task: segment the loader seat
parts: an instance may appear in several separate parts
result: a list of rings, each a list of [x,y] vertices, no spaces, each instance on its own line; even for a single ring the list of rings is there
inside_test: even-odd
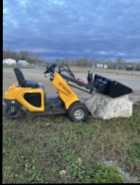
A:
[[[15,69],[14,67],[14,70],[17,80],[19,84],[19,86],[23,87],[27,87],[38,88],[39,86],[40,85],[36,82],[31,80],[27,80],[25,79],[23,74],[21,70],[20,69],[16,67]]]

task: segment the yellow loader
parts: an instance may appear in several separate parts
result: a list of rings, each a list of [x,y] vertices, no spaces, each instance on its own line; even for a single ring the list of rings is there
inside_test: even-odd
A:
[[[44,88],[38,83],[30,80],[26,80],[20,68],[15,66],[14,71],[19,85],[13,84],[11,85],[4,94],[3,102],[4,106],[4,112],[7,117],[13,118],[17,118],[27,113],[31,113],[35,115],[47,115],[66,114],[73,121],[78,122],[82,121],[86,121],[86,120],[90,114],[90,112],[85,105],[80,99],[76,92],[71,88],[74,87],[80,89],[78,90],[84,91],[88,93],[92,93],[94,91],[104,94],[113,98],[115,98],[132,92],[132,89],[124,85],[101,76],[96,74],[94,78],[92,74],[88,72],[87,81],[86,83],[81,80],[77,79],[73,73],[70,69],[68,65],[61,65],[51,64],[46,67],[45,76],[49,77],[51,82],[57,91],[57,97],[48,97],[45,92]]]

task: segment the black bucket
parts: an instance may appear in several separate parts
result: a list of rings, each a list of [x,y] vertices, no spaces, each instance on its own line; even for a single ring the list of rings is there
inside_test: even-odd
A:
[[[132,89],[118,82],[107,78],[96,74],[95,75],[93,83],[93,86],[99,94],[100,93],[106,95],[110,97],[115,98],[125,95],[132,93],[133,91]]]

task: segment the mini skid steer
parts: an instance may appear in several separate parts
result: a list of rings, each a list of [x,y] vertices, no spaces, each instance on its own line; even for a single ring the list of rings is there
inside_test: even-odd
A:
[[[71,120],[77,122],[84,121],[89,117],[90,113],[85,104],[81,101],[79,97],[72,87],[78,88],[80,90],[91,94],[93,91],[115,98],[132,92],[132,89],[116,81],[111,80],[102,76],[95,74],[94,79],[92,73],[88,72],[86,83],[76,78],[74,74],[71,70],[68,65],[61,65],[51,64],[47,66],[45,73],[44,71],[46,77],[48,78],[56,89],[57,93],[57,97],[48,97],[45,92],[44,87],[39,83],[30,80],[26,80],[20,68],[15,66],[14,71],[19,85],[13,84],[11,85],[4,94],[3,102],[4,106],[4,113],[7,117],[12,118],[17,118],[27,113],[31,113],[35,115],[49,115],[66,114]]]

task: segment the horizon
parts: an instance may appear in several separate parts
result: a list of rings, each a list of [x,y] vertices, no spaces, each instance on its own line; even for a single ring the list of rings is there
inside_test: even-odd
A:
[[[111,0],[88,0],[84,1],[76,0],[43,0],[37,1],[29,0],[12,0],[14,1],[3,0],[3,45],[5,49],[9,49],[15,51],[22,50],[26,50],[37,55],[38,56],[45,59],[53,59],[51,58],[60,59],[76,59],[83,58],[99,60],[112,60],[120,57],[126,60],[140,60],[140,26],[139,22],[140,18],[140,13],[139,9],[140,5],[140,1],[138,0],[133,1],[129,0],[119,0],[115,1]]]
[[[84,57],[56,57],[52,56],[48,57],[48,55],[44,54],[46,56],[39,55],[35,53],[28,52],[27,50],[20,50],[16,51],[10,50],[5,50],[4,48],[3,52],[7,52],[3,55],[5,60],[7,58],[15,59],[13,58],[15,57],[11,58],[13,57],[6,57],[6,55],[18,55],[22,54],[26,56],[28,56],[32,58],[36,57],[34,58],[41,60],[42,62],[46,62],[53,61],[51,62],[61,61],[74,62],[84,60],[84,61],[95,62],[113,62],[113,63],[118,61],[119,60],[120,60],[126,63],[139,63],[140,61],[140,59],[138,58],[130,58],[132,59],[128,58],[118,57],[108,58],[104,59],[106,58],[100,59],[102,58]]]

